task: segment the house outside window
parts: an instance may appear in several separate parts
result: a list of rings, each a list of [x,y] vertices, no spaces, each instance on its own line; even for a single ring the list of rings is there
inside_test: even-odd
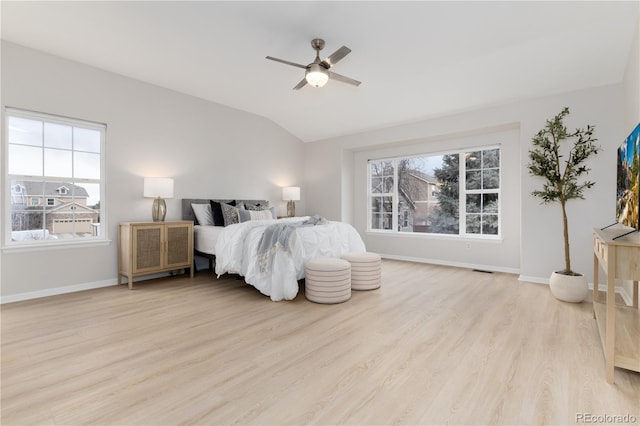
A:
[[[439,234],[495,238],[500,236],[500,146],[490,146],[472,150],[462,150],[433,155],[422,155],[369,161],[369,206],[368,211],[370,232],[385,232]]]
[[[11,188],[11,196],[4,200],[6,227],[8,231],[4,237],[5,246],[51,245],[106,240],[104,189],[104,151],[106,128],[104,124],[90,122],[11,108],[5,108],[5,143],[3,148],[6,155],[5,183]]]

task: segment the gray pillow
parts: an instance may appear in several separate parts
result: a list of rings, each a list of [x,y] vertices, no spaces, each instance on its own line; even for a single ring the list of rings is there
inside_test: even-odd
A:
[[[269,209],[269,203],[267,200],[266,202],[257,204],[245,203],[245,208],[248,210],[256,211],[267,210]]]
[[[224,226],[228,226],[232,224],[236,224],[239,223],[239,215],[238,213],[240,209],[237,208],[224,203],[220,204],[224,220]]]

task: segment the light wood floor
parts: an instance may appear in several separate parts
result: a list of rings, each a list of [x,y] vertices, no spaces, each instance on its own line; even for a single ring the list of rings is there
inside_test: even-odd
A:
[[[476,424],[576,424],[577,414],[634,416],[640,422],[640,374],[616,368],[616,385],[606,384],[603,356],[590,303],[568,304],[553,300],[546,286],[518,282],[516,276],[387,260],[383,262],[383,288],[368,292],[354,292],[351,301],[337,305],[315,305],[299,295],[295,301],[275,303],[235,278],[216,279],[203,271],[192,281],[182,277],[142,282],[131,292],[124,285],[1,306],[1,421],[2,425],[155,424]]]

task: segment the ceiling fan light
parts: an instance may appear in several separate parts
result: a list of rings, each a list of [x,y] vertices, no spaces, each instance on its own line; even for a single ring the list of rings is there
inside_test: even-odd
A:
[[[308,68],[305,74],[305,77],[309,85],[316,87],[322,87],[326,84],[329,79],[328,71],[321,66],[317,64],[313,64],[312,66]]]

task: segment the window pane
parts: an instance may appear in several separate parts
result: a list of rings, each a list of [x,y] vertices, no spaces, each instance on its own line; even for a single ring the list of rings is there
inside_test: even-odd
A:
[[[465,165],[467,170],[478,169],[482,168],[481,167],[482,153],[481,151],[477,151],[473,152],[469,152],[465,153]]]
[[[57,177],[72,177],[72,151],[56,149],[44,149],[45,161],[44,167],[46,176]]]
[[[73,127],[73,133],[74,149],[77,150],[91,152],[96,153],[100,153],[100,131],[88,129]]]
[[[371,229],[387,230],[391,230],[392,222],[392,215],[384,213],[372,213],[372,222]]]
[[[479,213],[481,210],[481,194],[468,194],[466,198],[466,209],[467,213]]]
[[[372,229],[387,230],[391,229],[391,214],[385,214],[373,213],[372,216]]]
[[[8,142],[14,144],[32,145],[37,146],[42,146],[43,142],[42,133],[42,122],[18,117],[8,117],[9,131]]]
[[[382,229],[387,230],[391,229],[392,223],[392,203],[393,197],[387,196],[383,197],[379,196],[375,196],[371,198],[371,229]]]
[[[50,123],[44,123],[44,143],[45,147],[65,149],[72,149],[71,130],[73,129],[69,126]]]
[[[482,194],[483,200],[483,204],[482,213],[498,213],[498,193],[492,193],[488,194]]]
[[[384,187],[383,189],[385,193],[389,193],[393,192],[393,177],[385,177],[384,180]]]
[[[478,170],[479,171],[467,171],[466,174],[466,189],[468,190],[472,190],[481,189],[481,180],[482,172]]]
[[[11,241],[18,241],[41,240],[49,238],[49,233],[45,230],[44,225],[45,221],[44,217],[45,211],[43,205],[46,201],[44,198],[43,182],[36,182],[12,180],[11,185],[12,190],[11,203]]]
[[[100,206],[100,184],[77,184],[76,187],[83,189],[87,193],[82,195],[87,197],[83,204],[82,202],[81,204],[94,209],[99,210]],[[77,199],[77,194],[74,193],[74,195]]]
[[[494,215],[482,215],[482,233],[490,235],[498,235],[498,215]]]
[[[499,189],[499,169],[491,169],[489,170],[485,170],[481,173],[483,173],[483,189]]]
[[[481,216],[477,214],[470,214],[466,215],[466,233],[471,234],[479,234],[481,233],[481,229],[480,224],[481,223],[480,218]]]
[[[9,144],[8,149],[8,174],[35,176],[42,176],[43,174],[42,163],[43,149],[39,147]]]
[[[500,164],[500,150],[496,148],[497,149],[487,150],[483,151],[483,168],[498,168]]]
[[[372,177],[371,182],[371,187],[372,185],[371,192],[374,193],[382,193],[382,178],[378,177]]]
[[[392,228],[392,215],[390,214],[384,214],[383,217],[383,229],[387,230],[391,230]]]
[[[95,154],[79,152],[74,152],[74,161],[73,165],[74,169],[74,178],[99,179],[100,177],[100,154]]]
[[[382,197],[372,197],[371,204],[371,211],[375,213],[378,213],[382,211]]]
[[[382,202],[383,212],[387,213],[391,213],[392,211],[392,197],[382,197]]]
[[[437,186],[439,189],[436,195],[437,204],[433,208],[433,212],[430,216],[429,225],[429,232],[447,234],[459,234],[459,228],[458,214],[459,210],[459,154],[450,154],[441,156],[442,162],[440,167],[434,169],[434,174],[437,180]]]

